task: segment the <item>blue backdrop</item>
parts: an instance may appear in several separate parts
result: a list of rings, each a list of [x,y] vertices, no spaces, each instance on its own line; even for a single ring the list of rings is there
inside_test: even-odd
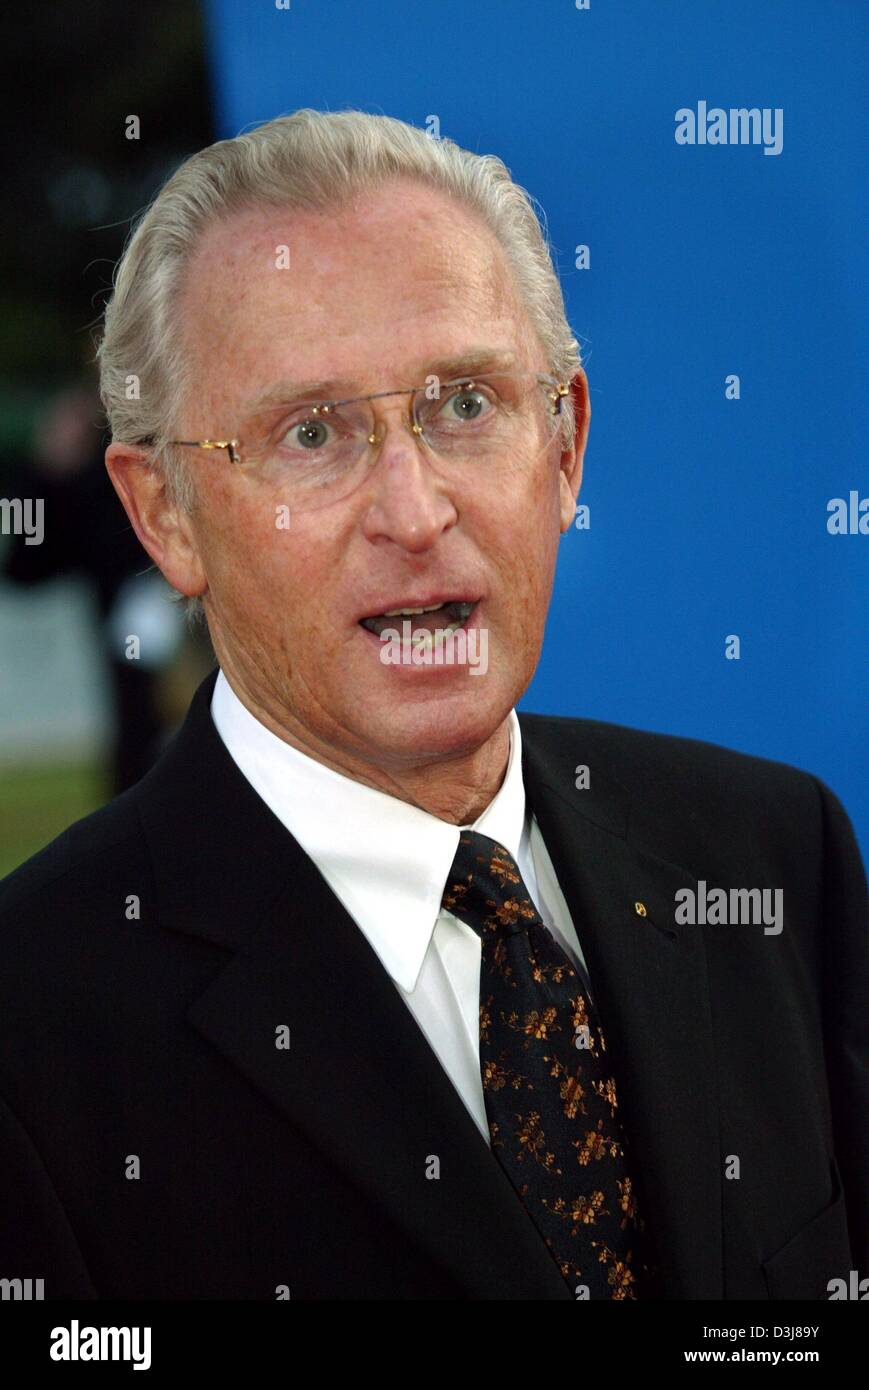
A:
[[[590,507],[590,527],[565,536],[542,662],[523,704],[526,709],[591,717],[700,738],[804,767],[823,777],[844,800],[869,861],[869,798],[867,617],[869,534],[830,534],[828,502],[869,499],[867,459],[867,53],[869,7],[864,0],[626,0],[578,9],[574,0],[365,0],[292,0],[287,10],[267,0],[208,0],[207,9],[218,133],[225,136],[299,106],[384,112],[423,127],[436,114],[442,134],[479,153],[496,152],[545,209],[572,325],[582,347],[591,386],[593,417],[581,500]],[[782,152],[767,154],[761,144],[676,143],[676,112],[707,107],[781,109]],[[726,660],[726,638],[740,637],[740,660]],[[726,379],[739,376],[740,399],[726,399]],[[578,245],[589,246],[590,267],[576,268]]]

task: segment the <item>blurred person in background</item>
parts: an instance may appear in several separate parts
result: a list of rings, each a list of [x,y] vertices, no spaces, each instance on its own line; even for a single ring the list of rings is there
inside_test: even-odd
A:
[[[24,534],[12,537],[3,557],[0,577],[27,587],[68,575],[82,576],[94,593],[99,624],[98,636],[110,689],[113,723],[108,754],[109,795],[117,794],[140,779],[156,759],[166,735],[182,712],[184,696],[174,699],[167,678],[185,648],[186,624],[165,582],[143,551],[106,473],[104,458],[106,439],[95,380],[86,377],[54,395],[36,418],[31,456],[12,463],[20,495],[43,499],[46,520],[44,537],[39,545],[27,544]],[[201,659],[196,674],[208,668]]]
[[[0,220],[0,496],[44,498],[46,527],[43,545],[24,546],[15,536],[0,535],[0,598],[3,680],[0,690],[0,871],[6,871],[45,844],[68,823],[140,777],[213,661],[204,627],[187,632],[174,659],[167,654],[178,624],[165,614],[167,590],[136,541],[106,479],[102,456],[105,419],[98,401],[88,327],[106,294],[130,221],[187,153],[213,138],[212,84],[205,43],[205,13],[199,0],[153,0],[146,6],[126,7],[120,24],[115,0],[91,0],[82,8],[48,0],[38,7],[12,6],[4,10],[2,54],[9,75],[39,69],[31,94],[9,104],[4,117],[5,146],[17,154],[4,172],[4,195],[14,214]],[[94,645],[81,623],[90,623],[99,643],[104,680],[83,676],[73,645],[81,637],[90,654]],[[114,710],[114,729],[103,728],[84,702],[100,689],[99,712]],[[126,659],[126,636],[134,632],[142,639],[139,660]],[[51,683],[31,710],[25,703],[41,675]],[[63,631],[62,652],[42,646],[57,629]],[[141,129],[130,132],[131,110],[141,119]]]

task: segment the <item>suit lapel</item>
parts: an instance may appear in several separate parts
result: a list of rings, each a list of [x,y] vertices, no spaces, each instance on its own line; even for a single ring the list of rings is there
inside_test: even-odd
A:
[[[535,1229],[413,1017],[367,941],[313,864],[240,774],[214,729],[209,708],[214,676],[197,693],[184,727],[158,766],[136,789],[155,872],[157,917],[161,924],[224,947],[232,956],[189,1009],[189,1022],[398,1227],[448,1272],[471,1299],[563,1299],[572,1297]],[[290,1049],[276,1047],[276,1029],[290,1029]]]
[[[629,796],[608,774],[585,741],[582,722],[550,721],[522,715],[523,767],[527,795],[570,910],[589,968],[591,985],[604,1025],[645,1210],[657,1245],[666,1298],[722,1298],[722,1155],[719,1144],[709,992],[702,932],[674,923],[676,889],[697,887],[696,878],[686,869],[632,844],[627,836]],[[592,790],[576,790],[573,770],[580,764],[592,766]]]
[[[243,777],[224,747],[209,717],[213,675],[198,690],[184,727],[156,767],[134,790],[154,863],[156,917],[162,925],[223,947],[230,957],[189,1009],[189,1021],[294,1127],[456,1281],[470,1299],[565,1299],[570,1292],[434,1053],[369,944],[313,864]],[[701,934],[673,923],[674,891],[697,884],[690,872],[630,843],[626,835],[628,797],[597,768],[595,795],[574,791],[572,768],[584,758],[582,724],[523,718],[523,769],[528,796],[575,922],[617,1069],[626,1128],[637,1160],[641,1193],[659,1252],[667,1298],[721,1298],[721,1174],[706,970]],[[276,1028],[290,1029],[289,1050],[275,1047]],[[634,902],[645,903],[646,917],[636,916]]]

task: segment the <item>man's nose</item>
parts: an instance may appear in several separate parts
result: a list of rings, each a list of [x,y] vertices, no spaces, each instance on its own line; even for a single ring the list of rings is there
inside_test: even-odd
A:
[[[368,446],[377,452],[365,488],[368,501],[363,520],[363,530],[369,540],[385,537],[409,552],[421,552],[431,547],[439,537],[455,523],[458,514],[447,489],[448,485],[432,466],[426,445],[414,431],[407,402],[382,409],[375,430],[375,443]]]

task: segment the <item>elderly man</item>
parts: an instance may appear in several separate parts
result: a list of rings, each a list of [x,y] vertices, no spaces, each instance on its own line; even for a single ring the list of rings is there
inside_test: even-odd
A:
[[[98,355],[113,438],[106,465],[144,549],[190,607],[204,609],[218,662],[161,762],[133,789],[73,827],[2,887],[2,1276],[43,1274],[48,1298],[821,1299],[869,1262],[866,996],[869,966],[865,877],[848,819],[834,795],[811,774],[716,747],[595,722],[515,715],[538,660],[560,536],[573,519],[590,419],[588,386],[533,205],[501,164],[382,116],[303,111],[197,153],[174,174],[139,223],[121,261]]]

